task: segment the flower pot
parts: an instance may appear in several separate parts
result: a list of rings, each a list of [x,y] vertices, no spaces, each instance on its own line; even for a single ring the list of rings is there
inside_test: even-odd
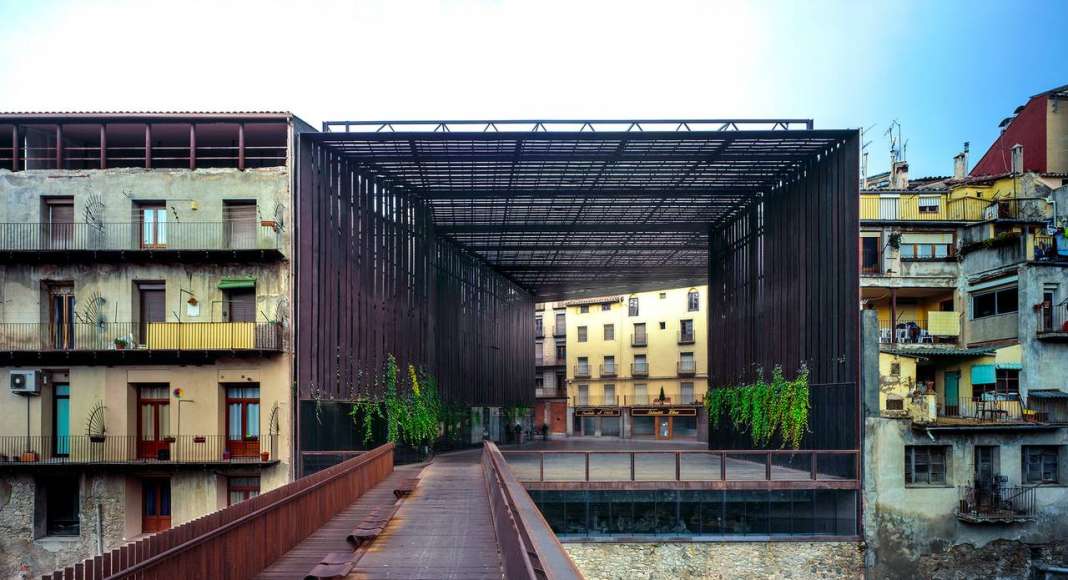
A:
[[[167,443],[175,443],[176,439],[176,437],[172,436],[167,436],[163,438],[163,441]]]
[[[206,437],[202,435],[195,435],[193,438],[193,442],[196,443],[205,443],[206,441]]]
[[[105,441],[106,436],[103,434],[94,434],[89,436],[90,442],[95,443],[101,443]]]
[[[261,452],[260,456],[262,462],[268,462],[270,459],[270,453],[266,451],[262,452]]]
[[[277,222],[274,220],[262,220],[261,222],[261,226],[264,227],[277,228]]]
[[[231,459],[231,452],[228,450],[224,451],[223,452],[222,457],[224,461],[227,461]]]
[[[27,463],[34,462],[38,461],[38,454],[32,451],[28,451],[21,454],[20,458],[20,462]]]

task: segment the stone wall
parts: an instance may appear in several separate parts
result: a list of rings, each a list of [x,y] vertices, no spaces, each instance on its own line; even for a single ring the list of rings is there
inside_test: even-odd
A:
[[[626,580],[758,578],[762,579],[787,578],[797,579],[862,578],[864,559],[861,544],[853,542],[695,542],[690,543],[567,543],[563,546],[588,580]]]
[[[103,514],[102,525],[105,551],[124,544],[125,477],[102,474],[86,474],[80,477],[80,534],[75,537],[35,537],[34,513],[35,509],[36,481],[32,475],[21,475],[0,476],[0,579],[9,580],[38,577],[53,570],[97,553],[97,503],[101,504]]]

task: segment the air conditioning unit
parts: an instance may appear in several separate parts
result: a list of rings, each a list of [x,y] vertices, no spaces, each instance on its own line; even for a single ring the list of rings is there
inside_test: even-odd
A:
[[[10,388],[12,393],[23,395],[39,395],[45,379],[43,373],[38,370],[12,370],[10,373]]]

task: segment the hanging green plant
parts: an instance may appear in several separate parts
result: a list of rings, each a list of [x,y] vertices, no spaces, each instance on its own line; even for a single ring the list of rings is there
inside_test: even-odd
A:
[[[733,426],[742,431],[748,431],[755,447],[767,447],[778,434],[782,447],[799,448],[802,438],[808,430],[809,398],[808,369],[803,365],[793,380],[786,379],[780,366],[775,366],[770,383],[766,381],[762,370],[758,372],[757,380],[752,384],[713,389],[704,400],[713,428],[718,428],[723,415],[727,415]]]
[[[350,415],[353,419],[354,423],[363,430],[363,442],[366,447],[373,440],[374,434],[373,430],[375,418],[382,418],[382,412],[380,403],[371,399],[357,399],[353,404]]]

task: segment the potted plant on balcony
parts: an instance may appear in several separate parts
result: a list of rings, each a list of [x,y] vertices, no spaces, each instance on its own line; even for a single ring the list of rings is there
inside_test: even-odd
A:
[[[193,440],[194,443],[205,443],[206,441],[206,436],[202,435],[194,435]]]
[[[260,454],[261,461],[264,462],[268,462],[270,459],[270,452],[268,451],[262,451]]]
[[[116,337],[113,341],[116,350],[124,350],[129,344],[127,338],[123,337]]]
[[[28,463],[37,462],[39,458],[37,451],[24,451],[20,456],[20,462],[24,463]]]
[[[666,396],[663,386],[660,389],[658,398],[656,400],[657,403],[661,404],[665,403],[667,399]]]
[[[163,437],[163,441],[169,444],[171,443],[175,443],[176,441],[176,437],[172,435],[168,435]]]

